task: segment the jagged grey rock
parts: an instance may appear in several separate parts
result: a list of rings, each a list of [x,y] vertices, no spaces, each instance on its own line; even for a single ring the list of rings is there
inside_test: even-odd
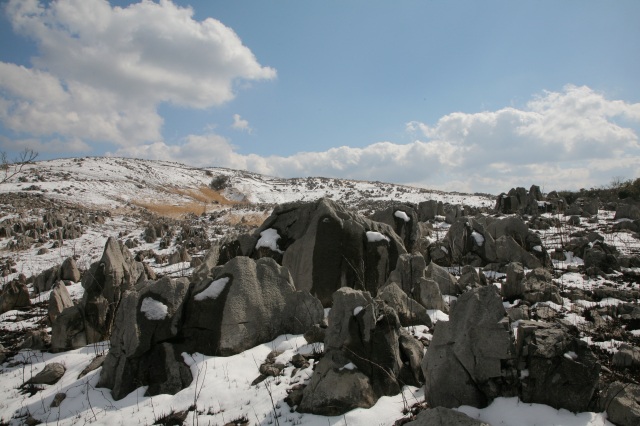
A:
[[[506,267],[506,281],[501,287],[501,294],[505,299],[512,300],[523,297],[525,289],[523,282],[525,276],[524,269],[521,263],[515,262],[511,262]]]
[[[443,295],[451,295],[456,296],[462,293],[462,291],[455,277],[444,268],[431,261],[426,270],[426,278],[435,281]]]
[[[117,311],[110,343],[111,347],[104,362],[98,386],[110,388],[114,399],[119,400],[141,385],[150,385],[148,392],[173,390],[180,391],[174,387],[177,379],[182,377],[178,359],[180,352],[175,352],[168,342],[178,336],[183,313],[183,307],[190,285],[186,278],[172,279],[166,277],[154,282],[145,282],[124,293],[121,303]],[[169,370],[165,373],[155,371],[158,363]]]
[[[329,324],[325,339],[325,356],[320,362],[303,394],[300,411],[321,414],[339,415],[355,407],[371,407],[382,395],[392,395],[398,393],[403,385],[419,386],[422,381],[420,366],[423,353],[423,345],[402,330],[396,312],[384,303],[377,303],[368,292],[363,292],[346,287],[334,292],[333,306],[329,314]],[[340,389],[339,393],[330,393],[332,388]]]
[[[612,382],[606,390],[604,397],[600,401],[600,409],[606,411],[608,420],[620,426],[637,426],[640,422],[640,385],[630,383]]]
[[[422,363],[422,368],[425,378],[426,399],[431,407],[440,406],[450,408],[466,405],[484,407],[497,396],[514,396],[517,392],[514,376],[518,377],[515,368],[508,368],[509,362],[515,358],[515,352],[511,338],[508,321],[501,299],[495,286],[485,286],[468,291],[462,294],[451,311],[449,322],[437,322],[429,349]]]
[[[395,283],[410,297],[422,305],[425,309],[438,309],[444,311],[448,310],[443,299],[438,284],[432,279],[426,278],[426,264],[425,260],[421,254],[403,254],[398,257],[396,266],[389,276],[386,284]]]
[[[523,299],[532,304],[535,303],[549,301],[561,305],[564,303],[558,287],[552,281],[553,277],[550,272],[542,268],[537,268],[528,273],[522,283],[524,288]]]
[[[392,282],[381,289],[378,293],[377,299],[385,303],[396,311],[402,326],[425,325],[432,328],[432,323],[430,318],[426,311],[426,308],[411,298],[404,292],[396,284]]]
[[[81,304],[85,321],[85,330],[87,343],[99,342],[109,338],[113,321],[115,317],[117,307],[120,305],[122,296],[127,290],[131,289],[138,283],[146,279],[145,270],[141,262],[135,261],[128,249],[114,238],[110,237],[105,246],[101,260],[93,264],[83,277],[82,284],[85,291]]]
[[[43,384],[52,385],[58,382],[66,372],[66,368],[63,364],[54,362],[52,363],[46,364],[42,371],[38,372],[36,375],[29,379],[26,383],[35,385],[39,384]]]
[[[529,321],[521,321],[518,328],[516,345],[518,349],[519,369],[528,371],[528,376],[521,380],[521,398],[524,402],[546,404],[558,409],[562,408],[575,412],[587,411],[592,397],[598,382],[600,366],[596,357],[591,351],[586,343],[577,338],[572,336],[560,324]]]
[[[351,368],[351,362],[339,352],[333,351],[325,355],[316,366],[312,377],[304,391],[302,399],[297,411],[304,413],[311,413],[328,416],[337,416],[356,408],[371,408],[378,399],[374,392],[369,378],[356,368]]]
[[[375,295],[377,291],[386,281],[390,273],[397,263],[397,257],[406,252],[403,242],[389,225],[371,220],[349,211],[339,204],[329,199],[322,199],[312,203],[291,203],[278,206],[257,231],[255,236],[268,229],[275,229],[280,237],[277,242],[279,250],[284,251],[282,258],[282,265],[288,267],[297,289],[307,291],[319,299],[325,307],[330,306],[333,293],[338,289],[345,286],[361,290],[366,290]]]
[[[10,310],[31,306],[31,302],[28,289],[25,283],[16,281],[12,281],[5,285],[0,294],[0,314],[4,313]]]
[[[369,219],[389,225],[402,240],[405,248],[409,252],[413,252],[417,247],[420,240],[423,236],[419,224],[418,214],[412,206],[404,204],[394,204],[383,210],[377,211]]]
[[[80,282],[81,276],[80,272],[77,267],[74,257],[69,257],[63,262],[60,268],[61,279],[70,281],[75,282]]]
[[[53,324],[57,316],[65,309],[69,307],[73,306],[73,302],[67,289],[65,284],[61,281],[58,281],[53,287],[50,296],[48,306],[48,317],[51,324]]]
[[[54,352],[80,348],[87,345],[85,330],[84,325],[85,325],[82,310],[79,306],[71,306],[64,309],[61,313],[57,315],[52,327],[52,332],[51,347]]]
[[[288,269],[279,265],[272,258],[263,258],[256,261],[248,257],[240,256],[232,259],[222,267],[214,268],[212,278],[203,281],[195,286],[187,305],[183,329],[189,350],[207,354],[232,355],[273,339],[282,333],[303,333],[314,324],[320,323],[325,313],[319,301],[306,292],[296,290]],[[205,292],[209,292],[212,285],[218,287],[219,293],[214,297],[207,297]]]

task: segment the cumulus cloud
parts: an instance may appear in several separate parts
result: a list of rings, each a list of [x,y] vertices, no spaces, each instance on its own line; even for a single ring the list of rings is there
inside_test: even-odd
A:
[[[535,97],[521,109],[511,108],[475,113],[455,112],[442,117],[433,125],[415,121],[405,125],[415,141],[407,144],[381,142],[360,148],[343,146],[320,152],[302,152],[287,156],[240,155],[228,140],[214,134],[188,137],[180,147],[173,147],[162,143],[120,150],[116,155],[132,155],[150,158],[177,159],[191,164],[229,167],[284,177],[305,176],[326,176],[414,184],[437,189],[498,193],[515,186],[542,185],[544,190],[581,188],[606,183],[614,176],[640,177],[640,147],[636,128],[640,122],[640,104],[611,100],[587,87],[568,86],[559,92],[545,92]],[[626,128],[615,120],[626,119],[630,124]]]
[[[247,133],[252,133],[252,129],[249,124],[250,123],[246,120],[241,118],[242,117],[238,114],[234,114],[233,117],[233,121],[232,128],[237,130],[244,131],[249,132]]]
[[[68,0],[53,2],[41,2],[37,0],[9,0],[3,9],[16,32],[32,39],[38,46],[38,55],[32,59],[33,68],[27,68],[8,63],[0,63],[0,121],[8,129],[37,136],[56,135],[93,141],[106,141],[122,145],[138,144],[161,139],[162,118],[157,113],[158,104],[165,102],[191,108],[205,108],[223,104],[234,98],[234,83],[239,80],[267,80],[277,77],[274,69],[260,65],[253,54],[241,41],[234,31],[215,19],[193,20],[193,9],[176,6],[170,0],[162,0],[158,3],[145,1],[123,8],[110,6],[106,0]]]

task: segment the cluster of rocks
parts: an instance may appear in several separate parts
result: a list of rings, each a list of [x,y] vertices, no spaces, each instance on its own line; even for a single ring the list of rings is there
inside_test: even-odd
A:
[[[194,379],[180,354],[198,352],[209,355],[234,355],[285,333],[304,334],[309,342],[323,342],[325,351],[306,386],[297,385],[289,397],[297,411],[336,416],[357,407],[371,407],[381,396],[397,394],[405,385],[425,386],[427,401],[434,409],[416,419],[457,417],[446,409],[465,404],[482,408],[499,396],[517,396],[526,402],[536,402],[574,411],[596,409],[594,394],[612,395],[608,407],[618,407],[631,397],[598,388],[600,364],[588,346],[579,339],[575,328],[541,311],[542,303],[562,304],[562,295],[549,270],[551,256],[522,216],[485,216],[461,207],[446,212],[443,205],[429,201],[419,205],[395,204],[365,218],[328,199],[279,205],[255,232],[238,236],[211,247],[190,278],[156,278],[126,246],[110,238],[100,261],[93,264],[81,281],[86,293],[79,305],[68,304],[62,283],[53,286],[50,318],[53,323],[52,348],[63,350],[110,338],[111,347],[102,367],[99,386],[110,388],[115,399],[121,399],[140,385],[148,385],[147,394],[177,393]],[[610,250],[593,236],[572,240],[590,266],[608,270]],[[539,211],[547,202],[535,187],[523,198],[517,190],[508,201],[520,212]],[[433,329],[433,341],[418,340],[403,328],[420,323]],[[433,222],[444,219],[451,223],[444,240],[429,243]],[[481,269],[506,271],[507,278],[500,291],[491,284]],[[426,309],[449,311],[450,319],[433,325]],[[262,376],[281,374],[282,366],[270,362],[259,368]],[[632,367],[638,354],[632,346],[618,362]],[[631,302],[622,313],[632,325],[640,316]],[[443,266],[462,265],[457,278]],[[180,234],[204,239],[197,229],[190,234],[183,229]],[[503,299],[520,303],[505,309]],[[325,323],[323,308],[332,307]],[[296,362],[302,365],[307,361],[299,356]],[[496,207],[506,213],[504,203]]]

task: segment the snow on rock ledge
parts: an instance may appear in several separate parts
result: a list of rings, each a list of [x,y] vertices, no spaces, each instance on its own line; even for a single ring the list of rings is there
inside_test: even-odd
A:
[[[270,228],[265,230],[260,233],[261,236],[257,243],[255,248],[258,249],[262,247],[268,248],[275,252],[282,253],[284,252],[277,247],[277,241],[281,238],[276,229]]]
[[[201,301],[207,299],[216,299],[224,290],[229,282],[229,277],[225,277],[211,282],[209,286],[206,289],[194,296],[194,300]]]
[[[168,308],[165,304],[150,297],[146,297],[148,298],[143,299],[140,309],[142,313],[144,313],[146,318],[150,320],[161,320],[165,319],[168,314]]]

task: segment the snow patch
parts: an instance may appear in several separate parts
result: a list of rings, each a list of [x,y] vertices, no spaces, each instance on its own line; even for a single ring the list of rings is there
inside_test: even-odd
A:
[[[194,300],[198,301],[202,301],[206,299],[216,299],[222,292],[226,287],[229,281],[229,277],[225,277],[214,281],[212,281],[206,289],[194,296]]]
[[[398,218],[403,220],[405,222],[409,222],[410,220],[410,218],[404,211],[398,210],[394,213],[394,216]]]
[[[564,356],[565,358],[573,361],[577,360],[578,356],[574,351],[569,351],[564,354]]]
[[[168,314],[168,307],[161,302],[150,297],[146,297],[148,298],[143,299],[140,309],[142,313],[144,313],[146,318],[149,320],[161,320],[165,319]]]
[[[277,242],[280,238],[280,237],[276,229],[270,228],[265,230],[260,233],[261,237],[258,241],[255,248],[257,249],[263,247],[268,248],[275,252],[282,253],[284,252],[277,247]]]
[[[388,237],[381,233],[373,231],[367,231],[366,234],[368,242],[376,242],[385,240],[390,243],[390,239]]]
[[[351,370],[349,371],[356,369],[356,366],[351,362],[348,363],[344,365],[344,366],[339,369],[341,370]]]
[[[484,236],[476,231],[473,231],[471,235],[474,239],[477,245],[481,247],[482,247],[485,241],[485,240]]]

